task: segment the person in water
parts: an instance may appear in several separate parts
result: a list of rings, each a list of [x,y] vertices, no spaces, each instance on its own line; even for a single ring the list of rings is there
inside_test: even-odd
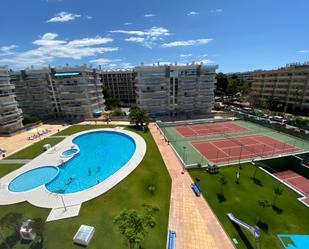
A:
[[[92,175],[91,174],[91,168],[88,168],[88,176]]]
[[[74,180],[72,179],[74,178],[70,177],[67,182],[67,184],[69,184]]]
[[[97,168],[97,172],[101,171],[100,170],[100,166],[98,164]]]

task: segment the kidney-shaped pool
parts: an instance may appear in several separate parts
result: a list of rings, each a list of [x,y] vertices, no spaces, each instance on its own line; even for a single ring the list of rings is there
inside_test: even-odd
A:
[[[41,167],[27,171],[13,179],[9,185],[9,190],[13,192],[19,192],[33,189],[44,184],[49,191],[59,193],[73,193],[87,189],[103,181],[112,175],[128,162],[136,150],[136,146],[134,141],[130,136],[123,133],[111,131],[93,131],[75,137],[72,142],[78,146],[80,151],[62,165],[57,167],[51,166],[46,167]]]

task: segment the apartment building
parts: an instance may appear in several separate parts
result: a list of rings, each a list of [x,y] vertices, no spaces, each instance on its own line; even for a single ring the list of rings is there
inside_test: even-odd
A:
[[[103,90],[100,75],[96,70],[85,66],[71,67],[67,66],[65,67],[39,69],[27,69],[20,72],[16,72],[12,74],[12,81],[16,87],[16,91],[17,99],[25,114],[32,115],[37,115],[43,118],[57,117],[61,117],[69,119],[85,119],[100,115],[104,110],[104,105]]]
[[[216,81],[215,78],[217,66],[206,66],[202,64],[197,64],[193,63],[190,65],[159,65],[146,66],[142,65],[135,68],[136,74],[136,101],[137,105],[145,109],[150,115],[155,117],[168,115],[171,116],[183,115],[190,116],[196,114],[206,114],[210,113],[213,107],[214,99],[214,85]]]
[[[23,110],[24,115],[35,115],[40,117],[44,119],[56,116],[56,114],[54,111],[55,100],[53,96],[51,76],[51,72],[50,68],[44,68],[42,69],[28,69],[17,72],[13,72],[11,75],[11,82],[15,85],[16,91],[17,100],[21,109]]]
[[[100,72],[101,78],[102,84],[103,82],[103,87],[106,88],[112,98],[117,99],[120,101],[120,105],[123,107],[130,107],[136,103],[135,90],[135,72],[131,69],[125,69],[121,70],[104,70]]]
[[[9,134],[22,128],[23,127],[22,122],[22,111],[18,108],[18,104],[16,100],[15,89],[14,85],[10,83],[10,72],[8,67],[0,67],[0,134]]]
[[[309,63],[305,63],[303,64],[290,64],[285,67],[273,70],[257,70],[252,73],[253,79],[252,85],[251,92],[252,99],[256,105],[260,105],[263,103],[267,102],[267,99],[272,98],[276,99],[279,103],[279,107],[281,106],[282,111],[309,113]]]

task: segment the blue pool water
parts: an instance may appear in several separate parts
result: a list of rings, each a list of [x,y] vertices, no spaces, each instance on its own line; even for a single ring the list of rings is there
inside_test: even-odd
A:
[[[69,156],[74,154],[79,150],[75,149],[70,149],[65,151],[61,154],[63,155],[66,156]]]
[[[51,181],[44,181],[44,172],[36,172],[36,177],[32,176],[33,172],[29,171],[24,173],[25,177],[17,182],[12,181],[10,185],[14,183],[14,186],[27,185],[35,178],[41,178],[40,184],[46,184],[46,188],[51,192],[64,193],[71,193],[81,191],[91,187],[101,182],[113,174],[128,162],[134,153],[136,148],[134,140],[130,137],[122,133],[110,131],[97,131],[95,132],[91,132],[78,136],[72,141],[80,148],[80,153],[76,154],[63,165],[58,167],[60,173]]]
[[[21,192],[30,190],[40,186],[41,185],[49,182],[54,179],[57,175],[59,171],[57,167],[51,166],[46,166],[30,170],[18,176],[12,180],[8,187],[10,191],[17,192]]]
[[[308,249],[309,247],[309,235],[291,234],[279,234],[278,237],[280,240],[282,244],[285,249]]]

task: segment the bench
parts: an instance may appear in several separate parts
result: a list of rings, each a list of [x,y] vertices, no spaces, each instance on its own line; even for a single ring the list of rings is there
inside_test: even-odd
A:
[[[176,232],[175,231],[171,231],[170,229],[169,233],[168,242],[168,249],[174,249],[175,247]]]
[[[195,182],[191,184],[191,187],[194,192],[196,196],[200,196],[201,192],[201,191],[197,183],[196,184]]]

